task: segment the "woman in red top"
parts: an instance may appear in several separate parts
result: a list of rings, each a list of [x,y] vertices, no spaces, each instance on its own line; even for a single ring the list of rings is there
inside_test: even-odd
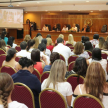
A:
[[[47,40],[47,50],[48,48],[51,52],[54,46],[52,44],[52,39],[50,38],[46,38]]]
[[[34,50],[32,50],[32,52],[31,52],[31,60],[34,62],[34,68],[38,70],[41,75],[43,73],[43,69],[45,67],[45,65],[48,65],[47,61],[45,56],[42,56],[42,59],[44,62],[41,62],[41,60],[40,60],[40,50],[39,49],[34,49]],[[44,63],[45,62],[45,63]]]

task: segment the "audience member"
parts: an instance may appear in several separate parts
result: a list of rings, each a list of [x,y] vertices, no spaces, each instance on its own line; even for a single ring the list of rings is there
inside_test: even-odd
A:
[[[95,48],[99,48],[102,49],[103,45],[105,41],[106,40],[102,37],[99,37],[99,42],[100,43],[96,44]]]
[[[85,36],[84,39],[84,43],[88,41],[89,41],[89,37],[87,36]]]
[[[77,32],[77,28],[75,23],[74,23],[72,28],[70,29],[74,32]]]
[[[37,49],[39,44],[39,40],[38,37],[34,37],[33,41],[34,39],[35,41],[34,49],[35,47]]]
[[[57,40],[58,45],[53,48],[53,52],[57,52],[62,55],[64,56],[66,62],[66,66],[68,66],[68,65],[67,61],[70,55],[71,55],[71,51],[70,48],[64,45],[63,44],[63,40],[60,36]]]
[[[40,35],[37,37],[39,40],[39,44],[40,44],[43,38],[42,35]]]
[[[66,44],[72,44],[73,47],[76,43],[74,40],[73,35],[71,34],[69,34],[68,37],[68,41],[66,41]]]
[[[7,49],[6,44],[4,40],[2,39],[0,39],[0,48],[6,52],[7,52],[8,48]]]
[[[87,60],[89,57],[89,55],[87,51],[84,51],[84,47],[82,43],[83,42],[77,42],[74,47],[74,49],[72,53],[71,51],[71,55],[78,55],[80,57],[85,57]]]
[[[34,49],[33,51],[32,49],[31,55],[31,59],[34,63],[34,68],[38,70],[41,75],[43,72],[43,68],[44,70],[45,65],[48,65],[47,61],[45,57],[46,56],[42,56],[42,60],[46,63],[41,62],[40,57],[40,50],[38,49]]]
[[[93,47],[90,41],[88,41],[84,43],[85,49],[86,50],[90,51],[91,53],[93,51]]]
[[[41,36],[42,36],[41,33],[37,33],[36,37]]]
[[[52,39],[50,38],[46,38],[47,42],[47,44],[46,48],[50,50],[51,52],[52,50],[54,46],[53,47]]]
[[[103,44],[103,46],[101,52],[103,52],[107,54],[108,54],[108,41],[105,41]]]
[[[60,31],[57,26],[56,24],[55,24],[52,30],[55,31]]]
[[[11,95],[14,88],[14,84],[12,79],[10,75],[6,73],[0,73],[0,108],[28,108],[25,104],[17,102],[18,101],[12,101],[11,99]]]
[[[21,52],[20,50],[17,54],[16,52],[16,56],[24,57],[28,57],[26,58],[31,59],[31,53],[29,51],[28,53],[26,49],[27,47],[27,42],[24,41],[20,43]]]
[[[51,38],[51,35],[49,34],[45,37],[47,38]]]
[[[86,76],[84,82],[84,84],[79,84],[76,88],[73,95],[72,99],[71,106],[73,106],[73,102],[77,95],[89,94],[94,96],[100,100],[103,104],[105,108],[107,108],[108,106],[108,101],[107,103],[108,95],[106,95],[108,92],[108,83],[106,82],[105,73],[101,65],[99,64],[101,63],[96,62],[92,62],[88,68],[87,71]]]
[[[47,27],[44,23],[43,29],[42,27],[42,31],[49,31],[48,25]]]
[[[64,32],[68,31],[68,27],[66,27],[66,23],[63,27],[62,31]]]
[[[19,70],[19,63],[15,61],[16,55],[16,50],[14,48],[10,48],[7,52],[6,59],[7,60],[3,61],[2,66],[7,65],[8,65],[12,67],[17,71]]]
[[[74,74],[78,74],[79,77],[80,75],[84,77],[86,76],[87,67],[88,67],[86,60],[86,58],[82,57],[78,57],[75,62],[73,68],[74,69],[68,72],[67,71],[65,77],[67,78],[69,75]]]
[[[37,77],[38,76],[33,75],[32,73],[34,69],[33,66],[33,62],[29,59],[25,58],[27,57],[23,57],[19,60],[19,64],[20,64],[22,69],[18,71],[18,72],[13,75],[12,74],[12,78],[15,84],[17,82],[23,83],[29,87],[32,91],[34,95],[35,102],[35,106],[36,108],[40,108],[39,105],[39,94],[41,91],[41,84]]]
[[[106,38],[106,41],[108,41],[108,35]]]
[[[82,28],[82,32],[89,32],[89,28],[88,28],[87,24],[84,24],[84,27]]]
[[[81,39],[82,44],[84,45],[84,37],[86,36],[82,36]]]
[[[48,71],[50,71],[52,65],[55,60],[60,59],[60,57],[59,53],[55,52],[53,52],[52,54],[51,52],[50,59],[50,65],[46,65],[44,68],[43,72]]]
[[[73,94],[71,85],[67,82],[65,80],[66,69],[66,65],[64,61],[60,60],[56,60],[52,65],[51,67],[51,71],[48,78],[44,80],[41,86],[41,90],[44,90],[46,88],[51,88],[55,89],[61,93],[63,95],[67,102],[68,106],[68,108],[69,108],[69,107],[71,104],[72,94]]]
[[[28,41],[27,44],[27,51],[31,52],[34,48],[35,42],[36,41],[32,39]]]
[[[25,42],[27,42],[31,39],[30,35],[26,35],[24,39]]]

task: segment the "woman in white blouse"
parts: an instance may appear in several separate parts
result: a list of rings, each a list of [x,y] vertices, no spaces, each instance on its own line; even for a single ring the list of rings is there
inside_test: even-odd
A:
[[[75,23],[74,23],[72,28],[71,29],[72,31],[77,32],[77,28]]]

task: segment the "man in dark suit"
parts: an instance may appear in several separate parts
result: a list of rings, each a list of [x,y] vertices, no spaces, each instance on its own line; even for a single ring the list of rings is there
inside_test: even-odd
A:
[[[41,84],[37,77],[38,76],[33,75],[32,73],[34,69],[33,64],[33,62],[29,59],[25,57],[22,57],[19,61],[20,66],[21,64],[22,69],[18,71],[18,72],[13,75],[12,76],[14,83],[17,82],[23,83],[29,87],[32,91],[34,95],[35,103],[35,107],[38,108],[39,108],[39,94],[41,91]]]

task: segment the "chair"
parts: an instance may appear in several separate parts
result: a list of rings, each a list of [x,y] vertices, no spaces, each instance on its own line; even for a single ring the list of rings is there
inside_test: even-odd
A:
[[[50,73],[50,71],[48,71],[44,72],[41,76],[41,84],[47,77],[48,79],[48,77]]]
[[[4,72],[10,74],[8,75],[12,75],[16,73],[16,70],[12,67],[8,65],[5,65],[1,67],[0,72],[3,73]]]
[[[84,51],[87,51],[90,57],[92,57],[92,52],[87,50]]]
[[[74,60],[73,62],[71,62],[68,66],[68,71],[69,71],[73,70],[73,66],[75,62]]]
[[[39,80],[40,82],[41,80],[40,81],[41,77],[41,76],[38,70],[36,69],[35,68],[32,74],[36,75]]]
[[[7,55],[3,54],[1,55],[0,56],[0,67],[2,67],[2,64],[5,59],[6,61],[6,56]]]
[[[104,108],[103,104],[102,103],[99,99],[94,96],[87,94],[83,95],[81,95],[77,96],[73,103],[73,108]]]
[[[64,61],[65,63],[65,59],[63,55],[59,54],[60,55],[60,59]]]
[[[73,92],[74,91],[77,85],[82,84],[83,84],[84,78],[85,77],[79,76],[79,80],[78,77],[78,75],[77,74],[73,74],[69,76],[68,76],[66,80],[66,81],[70,83],[72,87]]]
[[[67,108],[67,104],[65,99],[63,95],[56,90],[47,88],[48,89],[44,89],[39,95],[39,100],[40,108]]]
[[[14,83],[14,90],[12,92],[12,96],[11,94],[12,101],[17,101],[21,103],[25,103],[23,104],[27,105],[28,108],[35,108],[34,96],[30,88],[24,84],[22,83]]]
[[[73,50],[74,50],[74,47],[73,46],[69,46],[70,49]]]
[[[102,53],[101,55],[103,59],[107,59],[107,54],[103,52]]]
[[[68,60],[68,64],[69,64],[77,59],[79,57],[77,55],[73,55],[69,57]]]
[[[6,54],[6,52],[2,49],[0,47],[0,56],[2,54]]]
[[[12,48],[10,47],[12,46],[8,45],[5,47]]]
[[[19,62],[19,60],[21,57],[22,56],[17,56],[15,59],[15,61]]]
[[[22,50],[21,49],[20,46],[16,46],[15,48],[18,52]]]
[[[66,46],[71,47],[72,47],[72,44],[67,43]]]

